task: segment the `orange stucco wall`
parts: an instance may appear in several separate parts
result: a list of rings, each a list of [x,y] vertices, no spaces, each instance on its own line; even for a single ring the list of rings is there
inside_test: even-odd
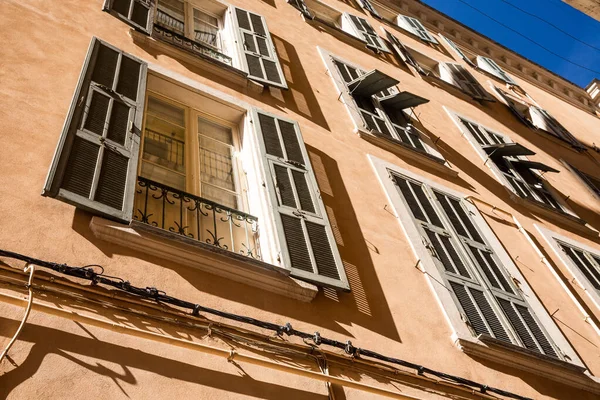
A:
[[[536,159],[562,171],[547,178],[555,189],[566,196],[574,210],[593,227],[600,230],[600,204],[558,160],[564,159],[589,172],[597,171],[599,155],[591,150],[583,156],[523,126],[501,102],[481,104],[430,84],[399,65],[391,55],[380,56],[304,22],[296,10],[281,0],[229,1],[265,16],[288,81],[289,91],[267,90],[260,95],[219,79],[194,66],[134,44],[127,25],[101,10],[103,0],[24,1],[4,0],[0,12],[0,218],[0,248],[73,265],[102,264],[109,275],[120,276],[140,286],[157,286],[169,293],[209,306],[282,324],[290,321],[295,328],[342,340],[351,339],[354,344],[538,399],[593,399],[595,395],[509,367],[465,355],[450,340],[452,332],[422,273],[414,267],[416,260],[368,160],[368,153],[513,213],[542,247],[546,244],[532,224],[536,223],[600,249],[598,235],[585,235],[515,204],[444,112],[443,105],[504,134],[537,152]],[[320,292],[312,303],[303,303],[95,239],[88,226],[92,215],[40,194],[91,37],[98,37],[127,52],[261,108],[299,121],[352,289],[351,293]],[[322,383],[260,368],[234,365],[223,360],[102,330],[34,311],[19,341],[9,353],[13,361],[0,364],[0,396],[12,399],[100,397],[236,399],[257,398],[326,399],[328,390]],[[317,45],[367,69],[376,68],[400,80],[400,88],[431,100],[416,110],[426,130],[441,138],[437,148],[459,174],[454,178],[405,159],[364,141],[352,132],[353,125],[318,54]],[[600,374],[600,339],[517,229],[489,208],[481,207],[487,220],[549,313],[554,313],[557,324],[594,376]],[[565,102],[516,75],[515,79],[530,95],[585,144],[598,143],[598,118]],[[22,315],[22,308],[0,303],[0,346],[8,343]],[[442,61],[453,59],[397,31],[404,42]],[[569,286],[598,322],[600,313],[578,286]],[[353,389],[340,394],[341,399],[365,399],[374,396]],[[326,0],[340,10],[363,14],[349,2]],[[547,256],[569,281],[571,276],[548,248]],[[473,71],[487,89],[489,77]],[[379,32],[380,21],[365,15]],[[386,381],[362,377],[392,389]],[[23,265],[7,260],[7,264],[16,268]],[[435,395],[421,392],[422,399]]]

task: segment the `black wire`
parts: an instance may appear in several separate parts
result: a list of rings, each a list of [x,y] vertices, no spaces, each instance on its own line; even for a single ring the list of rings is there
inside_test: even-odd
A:
[[[464,0],[456,0],[462,3],[481,14],[516,34],[522,37],[551,54],[569,63],[578,67],[586,70],[600,75],[600,71],[594,70],[574,62],[563,56],[562,56],[550,49],[533,40],[527,36],[498,20],[474,6]]]
[[[200,312],[207,313],[276,332],[279,335],[285,334],[291,336],[296,336],[303,339],[311,339],[318,338],[319,343],[315,340],[316,344],[322,344],[344,350],[348,354],[354,357],[367,357],[413,369],[420,375],[430,375],[460,384],[476,388],[483,393],[493,393],[519,400],[532,400],[532,399],[453,375],[441,372],[404,360],[383,355],[373,351],[353,346],[350,341],[343,342],[319,336],[318,332],[311,334],[293,329],[290,322],[283,326],[245,316],[230,313],[214,309],[173,297],[154,287],[148,287],[144,288],[133,286],[129,282],[119,278],[96,273],[90,267],[99,265],[91,264],[85,267],[72,267],[67,265],[45,261],[13,252],[0,249],[0,256],[8,257],[46,268],[62,274],[88,280],[95,284],[102,284],[144,298],[192,310],[193,315],[198,316]]]
[[[533,13],[529,12],[506,0],[498,0],[522,12],[543,22],[564,34],[581,43],[587,46],[596,50],[600,51],[600,48],[581,40],[575,36],[568,32],[562,29],[558,26],[544,19]]]

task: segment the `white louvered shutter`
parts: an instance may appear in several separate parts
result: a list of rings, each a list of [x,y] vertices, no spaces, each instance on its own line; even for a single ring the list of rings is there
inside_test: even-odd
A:
[[[306,18],[310,19],[314,19],[314,15],[313,14],[308,7],[305,2],[305,0],[287,0],[288,4],[290,4],[301,12]]]
[[[279,87],[287,89],[287,84],[273,43],[266,24],[265,18],[259,15],[237,7],[231,7],[232,13],[237,33],[236,34],[238,47],[242,58],[243,69],[249,74],[249,78],[271,86]]]
[[[438,43],[437,39],[431,35],[431,34],[419,20],[415,18],[403,15],[399,15],[397,18],[398,25],[404,29],[411,32],[422,39],[422,40],[436,44]]]
[[[547,132],[561,139],[569,142],[575,146],[582,146],[580,142],[566,129],[556,120],[544,110],[535,106],[531,106],[529,109],[530,115],[534,126]]]
[[[459,57],[470,65],[470,66],[475,67],[475,65],[466,55],[452,40],[444,36],[440,35],[449,45],[459,56]]]
[[[447,63],[440,63],[440,74],[443,80],[461,88],[461,89],[475,98],[483,99],[487,99],[488,97],[487,93],[475,78],[461,64]]]
[[[423,240],[433,256],[434,260],[447,279],[457,305],[462,311],[468,323],[475,335],[487,335],[508,343],[516,343],[536,352],[557,357],[557,352],[525,301],[524,301],[497,257],[477,228],[472,218],[462,205],[460,200],[436,190],[432,190],[417,182],[395,175],[393,179],[412,214],[423,236]]]
[[[370,14],[377,18],[381,19],[381,17],[380,15],[375,9],[371,3],[370,0],[359,0],[359,2],[363,9],[367,10]]]
[[[354,27],[357,32],[360,39],[366,42],[368,46],[375,48],[379,50],[387,52],[389,51],[387,47],[367,20],[363,18],[350,14],[345,13],[344,17],[348,18]]]
[[[93,38],[63,132],[60,138],[43,193],[47,196],[55,197],[98,214],[125,221],[131,221],[144,104],[147,64],[132,56],[117,49],[98,39]]]
[[[282,254],[283,265],[290,269],[293,276],[325,286],[349,291],[349,286],[333,234],[326,214],[324,205],[319,195],[318,188],[307,152],[297,123],[255,109],[253,123],[257,131],[264,169],[268,176],[266,183],[273,209],[273,216],[277,225]]]
[[[565,243],[559,243],[561,250],[568,256],[571,261],[580,271],[590,283],[595,291],[600,295],[600,256],[591,253],[569,245]]]
[[[137,29],[149,34],[152,32],[153,18],[153,13],[155,2],[155,0],[105,0],[102,10],[108,12]]]
[[[493,75],[509,84],[516,85],[516,82],[492,59],[487,57],[481,56],[477,56],[477,66],[483,70]]]

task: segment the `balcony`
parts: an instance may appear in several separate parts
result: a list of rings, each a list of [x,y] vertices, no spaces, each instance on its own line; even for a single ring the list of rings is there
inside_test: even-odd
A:
[[[214,36],[206,32],[195,32],[195,40],[189,38],[184,35],[184,22],[173,17],[157,8],[157,16],[154,25],[152,35],[155,39],[163,41],[178,47],[194,54],[220,62],[229,66],[233,66],[232,58],[220,52],[212,46],[206,43],[214,42]]]
[[[137,180],[134,208],[134,220],[179,235],[257,260],[261,260],[260,252],[258,246],[258,222],[256,217],[165,185],[140,176]]]

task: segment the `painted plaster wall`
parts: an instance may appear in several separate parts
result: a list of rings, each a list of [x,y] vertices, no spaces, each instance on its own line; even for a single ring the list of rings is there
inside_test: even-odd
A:
[[[295,328],[342,340],[349,338],[358,345],[535,398],[592,399],[593,395],[488,361],[470,358],[454,346],[450,338],[452,333],[422,273],[414,268],[416,261],[395,217],[386,210],[387,199],[368,161],[368,153],[513,213],[534,236],[533,222],[581,240],[578,233],[516,205],[452,123],[442,105],[509,136],[537,152],[536,160],[560,169],[561,173],[548,179],[559,192],[572,195],[574,209],[595,228],[600,229],[599,204],[557,160],[568,159],[584,170],[596,172],[598,155],[582,156],[522,126],[500,102],[483,105],[431,85],[398,65],[391,55],[380,56],[305,23],[284,0],[230,1],[265,16],[284,68],[290,91],[269,90],[259,95],[225,82],[200,69],[133,43],[128,26],[101,10],[103,0],[25,1],[5,0],[0,18],[0,50],[0,161],[0,241],[2,248],[73,265],[102,264],[109,275],[119,276],[141,286],[158,286],[168,293],[209,306],[282,324],[290,321]],[[299,120],[352,288],[352,293],[321,292],[312,303],[305,304],[103,242],[95,239],[88,227],[91,215],[56,200],[39,196],[73,93],[91,36],[98,37],[130,53],[271,112]],[[225,362],[99,331],[87,332],[75,323],[35,314],[20,343],[12,350],[17,366],[2,363],[0,381],[12,382],[16,375],[23,382],[7,393],[8,398],[55,397],[85,398],[96,382],[113,397],[145,398],[151,392],[161,398],[172,396],[210,398],[324,398],[324,385],[259,369],[247,371],[249,378]],[[376,68],[402,81],[399,87],[431,100],[416,110],[426,130],[441,138],[438,148],[460,174],[454,179],[370,144],[352,133],[352,123],[317,52],[317,45],[368,69]],[[559,326],[593,374],[600,374],[599,338],[517,230],[484,209],[491,225],[550,314],[558,309]],[[598,119],[517,78],[526,91],[585,143],[598,142]],[[0,304],[2,344],[6,343],[21,315],[18,309]],[[443,61],[453,59],[397,32],[405,43]],[[363,13],[348,2],[326,1],[343,12]],[[371,398],[366,394],[348,391],[347,398]],[[486,88],[489,77],[473,72]],[[379,32],[379,21],[366,17]],[[600,248],[600,240],[591,238],[586,240]]]

